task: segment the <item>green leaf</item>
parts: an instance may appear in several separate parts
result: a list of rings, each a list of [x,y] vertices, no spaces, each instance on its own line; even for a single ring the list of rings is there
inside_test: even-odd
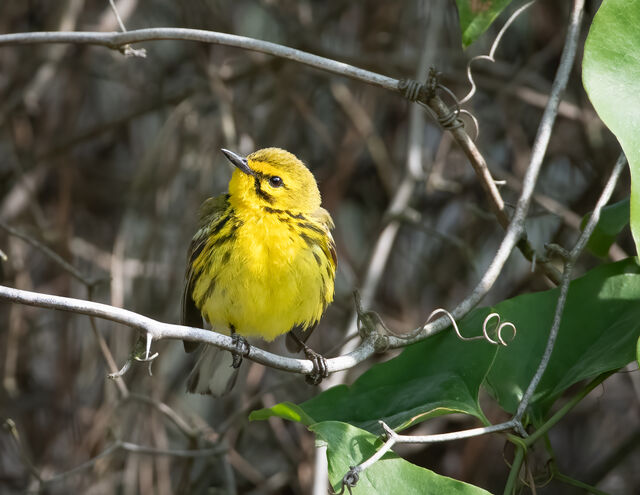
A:
[[[602,257],[606,257],[612,244],[615,242],[617,236],[620,232],[629,222],[629,211],[630,199],[628,198],[614,204],[606,206],[602,209],[600,218],[588,242],[587,247],[593,254]],[[587,214],[583,219],[581,223],[581,229],[583,229],[591,216],[591,214]]]
[[[463,46],[466,48],[477,39],[480,35],[484,33],[494,20],[512,0],[456,0],[459,15]]]
[[[478,404],[478,394],[479,388],[497,352],[497,348],[484,341],[462,342],[450,331],[446,331],[419,343],[408,347],[397,358],[374,366],[357,379],[351,386],[342,385],[334,387],[299,405],[305,414],[315,422],[331,420],[347,422],[377,433],[381,432],[378,421],[383,420],[393,429],[402,429],[432,417],[454,413],[465,413],[478,417],[482,422],[486,420]],[[251,415],[255,418],[275,415],[288,419],[289,411],[285,409],[283,414],[279,404],[273,408],[257,411]],[[475,330],[467,335],[478,335],[485,311],[476,314],[471,327]]]
[[[359,480],[353,491],[353,495],[364,494],[370,495],[381,494],[433,494],[488,495],[485,490],[438,474],[410,463],[400,458],[394,452],[389,452],[370,467],[359,474]],[[340,492],[342,479],[352,466],[360,464],[372,456],[382,444],[377,437],[368,432],[344,423],[336,422],[323,422],[314,425],[309,429],[315,432],[317,439],[326,443],[329,472],[329,478],[334,491]]]
[[[316,422],[299,406],[290,402],[285,402],[274,405],[273,407],[252,411],[249,416],[249,420],[265,420],[273,416],[279,417],[287,420],[301,423],[308,426]]]
[[[572,384],[624,366],[634,359],[634,343],[640,334],[640,268],[634,258],[615,263],[602,265],[571,283],[557,340],[549,363],[531,403],[531,411],[538,416],[543,416],[556,398]],[[495,309],[503,318],[515,323],[517,327],[517,337],[499,353],[487,378],[488,389],[506,411],[514,412],[539,363],[548,339],[558,296],[558,289],[524,295],[499,303]]]
[[[638,48],[640,44],[640,3],[627,0],[604,0],[592,23],[585,45],[583,61],[583,82],[588,95],[600,117],[618,139],[629,162],[632,182],[631,188],[630,221],[637,252],[640,244],[640,92],[637,87],[640,76],[640,58]]]

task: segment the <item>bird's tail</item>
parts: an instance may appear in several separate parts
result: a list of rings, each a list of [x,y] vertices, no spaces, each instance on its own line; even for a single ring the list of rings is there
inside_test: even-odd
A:
[[[233,358],[230,352],[208,345],[203,345],[196,363],[187,380],[187,389],[188,393],[210,394],[216,397],[226,394],[232,389],[236,381],[239,369],[232,367]]]

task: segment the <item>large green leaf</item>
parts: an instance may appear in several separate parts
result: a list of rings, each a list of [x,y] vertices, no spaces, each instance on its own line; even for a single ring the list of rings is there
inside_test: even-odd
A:
[[[288,403],[279,404],[273,408],[252,412],[250,419],[264,419],[271,415],[296,420],[308,425],[317,422],[331,420],[347,422],[380,434],[379,420],[383,420],[394,429],[402,429],[431,417],[458,412],[473,415],[486,422],[478,403],[478,391],[498,349],[484,341],[462,342],[450,331],[446,331],[431,338],[406,348],[399,357],[374,366],[360,377],[350,386],[342,385],[334,387],[298,406]],[[469,321],[469,335],[477,335],[481,330],[482,321],[487,309],[475,313]]]
[[[459,15],[463,46],[466,47],[475,41],[486,30],[505,7],[511,3],[511,0],[456,0]]]
[[[627,199],[621,201],[603,208],[598,222],[588,242],[587,247],[594,254],[601,257],[606,257],[611,246],[622,229],[629,224],[629,209],[630,201],[628,197]],[[588,214],[583,219],[581,223],[581,229],[585,226],[592,214]]]
[[[371,495],[380,494],[428,494],[488,495],[485,490],[438,474],[410,463],[400,458],[394,452],[389,452],[365,471],[360,473],[358,482],[353,491],[354,495],[363,494]],[[377,451],[381,444],[377,437],[368,432],[344,423],[336,422],[323,422],[313,425],[310,429],[315,432],[318,440],[326,443],[329,472],[329,478],[334,491],[340,492],[342,479],[352,466],[358,465],[369,458]]]
[[[637,250],[640,243],[640,92],[637,85],[640,77],[640,2],[625,0],[604,0],[593,21],[586,41],[583,60],[583,84],[598,114],[619,140],[628,160],[632,179],[630,213],[631,227]]]
[[[544,415],[555,399],[565,390],[574,383],[626,365],[634,359],[634,344],[640,333],[640,268],[634,258],[615,263],[602,265],[571,283],[557,340],[547,369],[533,398],[531,409],[537,415]],[[523,295],[500,303],[495,309],[502,317],[516,323],[518,331],[516,338],[498,354],[486,381],[489,389],[504,409],[513,413],[537,367],[546,344],[558,296],[558,289]]]

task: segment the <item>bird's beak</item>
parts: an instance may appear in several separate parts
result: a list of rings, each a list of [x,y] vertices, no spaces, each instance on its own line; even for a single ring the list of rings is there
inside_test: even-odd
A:
[[[235,153],[231,151],[225,149],[221,149],[221,150],[229,161],[240,170],[246,174],[251,176],[255,176],[255,172],[248,166],[248,162],[246,158],[242,157]]]

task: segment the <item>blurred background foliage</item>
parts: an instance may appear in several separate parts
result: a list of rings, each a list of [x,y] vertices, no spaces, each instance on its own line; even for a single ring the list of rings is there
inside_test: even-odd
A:
[[[178,322],[187,247],[197,223],[197,208],[205,198],[224,192],[232,170],[218,149],[225,147],[244,154],[269,145],[288,149],[307,163],[317,177],[325,206],[335,218],[339,266],[335,301],[311,339],[312,348],[326,353],[338,347],[350,320],[353,288],[360,288],[376,238],[389,219],[384,214],[406,170],[410,104],[396,95],[291,62],[233,48],[187,42],[146,42],[147,58],[129,58],[103,47],[62,45],[0,48],[0,220],[55,251],[96,284],[90,290],[31,244],[0,229],[0,248],[9,258],[0,264],[3,285],[105,302],[169,322]],[[177,341],[153,344],[160,354],[149,377],[144,366],[135,366],[120,387],[105,378],[109,370],[87,317],[0,303],[0,416],[15,420],[23,451],[45,478],[68,470],[99,454],[117,439],[160,449],[206,449],[220,441],[229,449],[225,456],[201,459],[114,453],[80,473],[48,485],[47,493],[304,493],[310,493],[313,480],[314,437],[301,427],[273,418],[268,422],[247,423],[248,411],[286,400],[299,402],[317,393],[303,379],[245,362],[246,382],[225,400],[185,395],[184,382],[192,361]],[[468,89],[464,68],[469,57],[486,52],[501,22],[463,53],[454,1],[222,1],[120,0],[115,2],[128,29],[170,26],[222,31],[280,43],[398,78],[415,76],[422,55],[443,74],[443,82],[461,97]],[[396,332],[413,330],[436,307],[452,308],[480,278],[501,239],[502,230],[487,209],[482,190],[464,156],[425,113],[420,126],[425,177],[415,191],[371,305]],[[479,92],[468,107],[480,121],[479,145],[495,176],[508,182],[501,190],[507,202],[515,200],[562,47],[569,5],[548,0],[538,2],[508,30],[494,64],[474,63]],[[540,250],[546,241],[567,246],[577,238],[581,218],[592,206],[619,151],[616,141],[597,118],[582,88],[578,60],[560,111],[527,228],[530,241]],[[640,486],[637,453],[611,472],[605,464],[625,433],[638,426],[638,402],[626,374],[612,377],[596,396],[586,399],[554,432],[560,465],[592,483],[598,476],[613,493],[631,493]],[[409,461],[490,490],[504,486],[506,446],[500,437],[480,437],[463,442],[397,448]],[[0,3],[0,33],[57,30],[116,31],[118,26],[106,0],[37,1]],[[0,493],[14,493],[33,487],[34,479],[10,434],[0,432]],[[516,251],[486,303],[549,287]],[[128,328],[98,320],[97,327],[119,366],[125,362],[136,335]],[[447,431],[475,425],[454,415],[417,426],[416,433]],[[628,227],[608,256],[617,260],[634,251]],[[186,433],[159,410],[162,402],[177,411],[191,429]],[[629,189],[625,175],[613,199],[622,200]],[[575,276],[600,261],[586,255]],[[504,419],[489,404],[485,412],[492,422]],[[350,382],[368,366],[367,362],[345,377]],[[285,347],[278,341],[265,347],[282,354]],[[599,2],[589,2],[588,17],[593,15]]]

